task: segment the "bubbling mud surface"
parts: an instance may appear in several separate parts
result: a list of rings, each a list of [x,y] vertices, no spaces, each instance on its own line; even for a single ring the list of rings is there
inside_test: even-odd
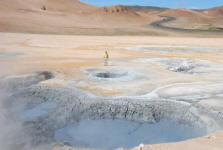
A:
[[[163,120],[157,123],[152,124],[146,123],[141,123],[123,120],[81,120],[80,122],[69,125],[64,128],[60,129],[56,131],[54,137],[58,142],[65,141],[73,146],[80,147],[96,148],[101,149],[109,149],[111,150],[122,147],[127,148],[131,148],[136,146],[142,143],[151,144],[161,143],[174,142],[181,141],[201,136],[206,135],[206,130],[200,128],[196,128],[186,125],[177,123],[171,121]]]

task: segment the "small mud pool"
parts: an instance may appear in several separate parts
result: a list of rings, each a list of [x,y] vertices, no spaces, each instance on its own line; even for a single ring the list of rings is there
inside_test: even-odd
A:
[[[129,73],[122,73],[118,74],[118,73],[107,72],[104,72],[100,73],[96,73],[96,75],[95,76],[99,78],[119,78],[128,74]]]
[[[96,68],[93,68],[85,70],[85,72],[88,76],[90,80],[94,80],[98,82],[99,80],[110,81],[108,80],[117,81],[126,81],[133,80],[139,76],[141,76],[141,72],[140,74],[137,70],[125,69],[112,69]]]
[[[142,143],[147,144],[151,144],[181,141],[197,137],[202,136],[206,134],[206,130],[204,129],[191,127],[187,125],[181,124],[174,122],[164,120],[154,124],[146,123],[139,123],[130,121],[122,120],[83,120],[78,123],[72,124],[61,129],[56,131],[54,137],[56,141],[61,142],[67,142],[73,146],[82,147],[92,148],[107,149],[115,149],[121,147],[127,148],[131,148],[136,146]]]

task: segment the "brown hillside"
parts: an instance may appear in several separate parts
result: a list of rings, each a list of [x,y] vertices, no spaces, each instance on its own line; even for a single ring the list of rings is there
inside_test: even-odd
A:
[[[177,20],[166,23],[166,25],[179,28],[201,29],[206,30],[222,30],[223,24],[223,7],[218,7],[214,8],[206,10],[199,10],[179,9],[174,9],[165,11],[159,14],[161,16],[171,16],[177,18],[175,19]]]
[[[191,25],[206,25],[208,29],[210,25],[218,28],[222,26],[223,22],[221,18],[222,14],[222,7],[214,8],[209,10],[201,11],[182,9],[167,9],[153,13],[148,13],[159,9],[154,8],[150,11],[137,11],[128,7],[119,5],[107,7],[98,7],[89,5],[76,0],[0,0],[0,32],[20,32],[43,33],[68,34],[94,34],[104,35],[104,33],[112,34],[124,34],[128,33],[137,34],[153,34],[158,35],[162,32],[148,26],[152,22],[161,20],[160,16],[173,16],[178,20],[169,22],[167,24],[179,27],[187,27]],[[143,9],[151,9],[146,7]],[[206,11],[208,11],[208,16]]]
[[[106,30],[112,28],[112,29],[121,28],[123,29],[135,26],[139,27],[143,24],[149,21],[148,20],[147,16],[140,15],[124,6],[98,7],[93,6],[80,2],[76,0],[40,0],[36,1],[30,0],[0,0],[0,31],[21,32],[43,32],[56,33],[60,32],[65,33],[72,33],[81,32],[85,29],[88,34],[87,30],[100,29],[100,30],[106,28]]]
[[[152,14],[159,13],[163,12],[164,11],[169,9],[167,8],[154,7],[150,6],[125,6],[132,10],[138,12],[143,12]]]
[[[202,12],[206,15],[208,15],[214,17],[219,17],[223,18],[223,6],[219,6],[221,7],[216,7],[211,9],[205,10]]]
[[[106,7],[100,8],[102,12],[103,12],[107,14],[127,14],[135,16],[138,16],[138,14],[134,11],[131,10],[127,7],[119,5],[115,5],[115,6]]]
[[[30,0],[1,0],[0,3],[3,9],[4,8],[18,10],[27,10],[40,11],[44,7],[49,11],[55,11],[62,12],[77,13],[82,11],[86,11],[88,12],[92,10],[92,9],[96,9],[96,7],[88,5],[84,3],[80,2],[76,0],[40,0],[36,1]]]
[[[204,15],[204,14],[194,10],[184,9],[170,9],[172,10],[167,10],[159,14],[159,15],[164,16],[170,16],[174,17],[178,19],[180,18],[184,18],[188,20],[189,22],[198,23],[208,23],[210,22],[210,18]]]
[[[122,24],[131,25],[144,24],[148,22],[149,18],[148,16],[144,16],[143,14],[139,13],[136,12],[124,6],[116,5],[114,6],[98,8],[95,12],[91,14],[92,18],[97,19],[99,20],[96,20],[103,23],[101,24],[110,23],[118,25]]]

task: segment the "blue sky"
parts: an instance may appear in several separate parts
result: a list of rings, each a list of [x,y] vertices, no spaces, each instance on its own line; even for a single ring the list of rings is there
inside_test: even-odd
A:
[[[198,8],[202,9],[214,7],[223,5],[223,0],[80,0],[80,1],[93,5],[100,6],[119,5],[134,5],[151,6],[155,6],[173,8]]]

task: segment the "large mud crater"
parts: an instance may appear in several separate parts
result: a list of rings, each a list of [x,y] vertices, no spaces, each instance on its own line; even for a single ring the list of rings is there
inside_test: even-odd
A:
[[[10,109],[14,111],[14,115],[22,122],[27,130],[27,134],[31,136],[31,143],[36,146],[43,144],[54,143],[68,143],[75,147],[84,147],[93,148],[112,149],[120,147],[130,148],[136,146],[141,143],[148,144],[153,144],[167,142],[173,142],[180,141],[205,135],[221,128],[222,122],[218,115],[210,111],[194,106],[190,103],[168,99],[148,99],[145,97],[108,97],[106,98],[92,95],[81,90],[71,87],[62,87],[48,86],[40,83],[43,81],[53,78],[53,74],[49,72],[41,72],[35,74],[18,77],[12,77],[3,79],[0,83],[7,83],[9,88],[15,89],[16,82],[23,86],[16,86],[17,91],[11,93],[7,99],[7,102],[10,102]]]

